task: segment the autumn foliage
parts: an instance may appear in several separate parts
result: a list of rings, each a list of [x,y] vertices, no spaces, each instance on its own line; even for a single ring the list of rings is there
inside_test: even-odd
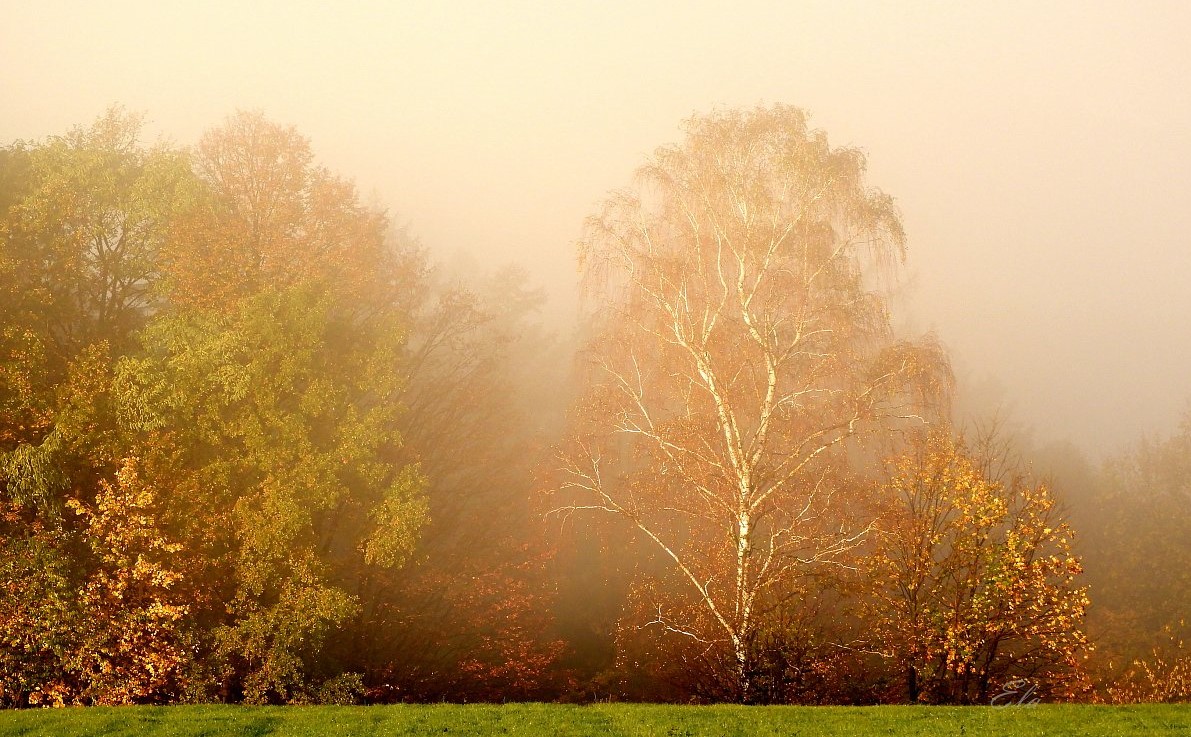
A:
[[[760,638],[771,620],[805,605],[793,582],[835,566],[864,539],[868,522],[848,523],[838,509],[848,480],[846,453],[864,447],[863,438],[933,414],[932,404],[949,383],[947,361],[930,338],[909,342],[893,337],[884,296],[867,273],[899,263],[905,237],[892,199],[864,183],[864,157],[856,150],[832,147],[799,109],[777,106],[691,118],[682,144],[661,148],[640,171],[637,186],[612,195],[589,221],[581,253],[593,294],[594,336],[586,347],[586,392],[575,408],[574,436],[561,453],[565,497],[558,502],[562,517],[599,513],[617,516],[660,564],[660,573],[642,571],[637,595],[653,597],[644,625],[667,637],[685,637],[705,655],[711,697],[754,701]]]
[[[955,384],[945,349],[930,335],[909,339],[894,329],[892,293],[908,242],[893,198],[868,185],[862,152],[830,144],[802,110],[781,105],[691,117],[681,142],[657,149],[628,188],[610,194],[583,229],[579,249],[587,300],[577,336],[548,334],[536,321],[545,297],[516,269],[448,268],[316,158],[309,139],[252,111],[233,114],[190,148],[142,143],[140,119],[117,108],[63,135],[0,147],[0,707],[207,702],[270,704],[622,699],[767,703],[992,703],[1024,682],[1044,700],[1184,701],[1191,697],[1186,635],[1191,427],[1112,460],[1075,491],[1038,474],[983,435],[966,441],[950,417]]]
[[[219,700],[272,703],[442,697],[496,698],[515,689],[531,693],[561,647],[549,637],[549,586],[538,576],[546,551],[532,551],[527,466],[500,479],[512,527],[475,549],[465,567],[437,537],[486,535],[478,509],[428,527],[429,513],[443,513],[449,493],[463,499],[484,491],[475,474],[448,484],[448,471],[504,459],[500,455],[438,457],[458,445],[479,449],[509,441],[484,408],[502,404],[477,394],[480,378],[512,395],[502,352],[533,308],[505,311],[502,297],[464,311],[426,307],[440,301],[422,251],[374,209],[361,204],[353,185],[316,165],[307,139],[254,113],[237,113],[189,151],[139,145],[139,121],[114,109],[92,126],[46,142],[5,148],[0,294],[4,301],[0,447],[3,553],[0,563],[0,700],[9,705],[111,704]],[[427,689],[400,671],[412,653],[385,647],[389,633],[429,613],[445,592],[455,615],[423,631],[422,652],[448,652],[462,634],[467,642],[440,665],[455,676]],[[427,402],[442,415],[473,413],[428,438],[411,410]],[[452,360],[477,366],[469,376],[431,375]],[[427,347],[449,334],[450,356],[427,360]],[[442,304],[468,304],[470,287],[460,283]]]
[[[991,471],[1001,459],[978,456],[959,441],[935,433],[915,449],[890,461],[883,490],[885,507],[870,568],[875,585],[870,610],[874,648],[893,666],[904,698],[910,702],[986,704],[1010,682],[1025,678],[1039,685],[1038,697],[1071,696],[1069,689],[1079,686],[1080,669],[1090,646],[1082,624],[1089,604],[1087,587],[1077,584],[1082,564],[1072,552],[1072,531],[1057,513],[1055,499],[1045,484],[1035,483],[1018,470],[994,477]]]

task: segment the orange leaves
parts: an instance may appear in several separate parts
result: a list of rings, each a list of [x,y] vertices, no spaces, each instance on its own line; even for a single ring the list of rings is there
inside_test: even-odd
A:
[[[575,437],[563,460],[564,512],[600,510],[615,514],[674,571],[705,620],[688,611],[665,627],[724,649],[723,698],[750,700],[751,641],[774,610],[806,605],[789,592],[799,575],[820,573],[861,544],[868,522],[852,520],[837,498],[847,489],[849,451],[863,456],[866,439],[934,415],[950,382],[946,357],[934,341],[900,342],[893,339],[886,295],[869,275],[901,260],[905,238],[891,199],[864,182],[863,156],[854,149],[829,148],[824,133],[807,128],[805,112],[780,105],[693,117],[682,142],[659,149],[640,171],[634,190],[614,194],[588,223],[581,249],[586,281],[598,298],[588,352],[587,396],[576,406]]]
[[[158,526],[156,514],[156,492],[140,480],[137,458],[127,458],[117,473],[115,484],[102,481],[92,509],[76,499],[68,500],[67,506],[88,519],[87,537],[100,560],[114,569],[121,580],[120,589],[134,582],[167,589],[182,578],[182,574],[169,569],[164,561],[182,549],[181,544],[169,540]]]
[[[314,165],[310,143],[293,128],[271,123],[258,113],[240,112],[204,136],[194,154],[195,169],[206,188],[193,209],[175,223],[173,237],[164,254],[168,293],[175,305],[227,309],[245,297],[269,289],[282,289],[311,281],[320,281],[372,308],[393,296],[388,286],[394,277],[392,258],[385,245],[387,221],[383,214],[361,205],[353,185]]]
[[[878,614],[888,656],[915,671],[910,700],[983,702],[991,683],[1019,674],[1046,675],[1049,692],[1057,692],[1090,648],[1080,625],[1088,605],[1087,590],[1074,582],[1081,569],[1078,560],[1070,554],[1070,529],[1054,512],[1054,499],[1045,485],[1032,483],[1021,473],[1001,482],[984,474],[990,464],[947,436],[935,435],[914,451],[891,462],[886,489],[893,493],[885,524],[887,529],[873,559]]]
[[[125,704],[165,699],[177,689],[182,667],[190,656],[180,641],[189,607],[181,601],[176,587],[183,577],[175,557],[180,549],[161,528],[154,491],[141,482],[135,459],[127,459],[112,483],[102,482],[91,504],[73,498],[66,503],[79,523],[77,536],[64,534],[60,526],[28,525],[24,535],[13,535],[0,552],[0,577],[6,593],[0,612],[0,699],[17,703],[65,705],[70,703]],[[90,559],[73,552],[78,542],[90,549]]]
[[[117,473],[115,484],[103,481],[92,508],[72,499],[67,504],[87,520],[85,537],[101,563],[83,589],[82,605],[89,618],[86,639],[75,657],[80,666],[90,662],[96,671],[82,695],[94,703],[111,704],[138,703],[164,697],[174,687],[188,656],[179,643],[181,624],[189,609],[172,590],[184,577],[175,567],[175,555],[182,547],[168,538],[158,522],[155,491],[141,480],[136,458],[128,458]]]

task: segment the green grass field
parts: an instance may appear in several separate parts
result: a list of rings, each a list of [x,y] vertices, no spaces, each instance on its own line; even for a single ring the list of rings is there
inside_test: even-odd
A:
[[[350,707],[246,707],[226,706],[45,709],[0,712],[0,735],[517,735],[608,735],[642,737],[761,735],[807,737],[821,735],[1106,735],[1191,735],[1191,706],[1156,705],[1117,707],[1070,705],[1042,705],[1035,707],[776,707],[616,705],[576,706],[516,704],[503,706],[457,705]]]

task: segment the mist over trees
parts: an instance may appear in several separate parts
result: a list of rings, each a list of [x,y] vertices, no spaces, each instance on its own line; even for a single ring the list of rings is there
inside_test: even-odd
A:
[[[4,554],[4,697],[7,703],[244,700],[249,702],[351,700],[373,687],[400,698],[494,697],[498,690],[527,694],[559,649],[533,621],[549,614],[533,571],[536,535],[529,518],[526,464],[508,449],[533,437],[503,427],[517,386],[506,363],[535,301],[514,276],[493,277],[493,285],[439,284],[420,249],[359,201],[353,187],[313,164],[308,142],[293,130],[241,112],[207,134],[194,152],[142,150],[136,119],[114,110],[91,127],[39,146],[14,146],[4,153],[24,167],[5,169],[11,216],[5,221]]]
[[[7,706],[197,702],[294,703],[623,699],[779,703],[988,703],[1026,678],[1041,698],[1122,701],[1191,699],[1191,658],[1184,648],[1190,567],[1191,418],[1179,432],[1093,467],[1076,451],[1010,447],[1015,438],[962,431],[950,415],[957,391],[943,345],[893,333],[889,297],[907,242],[893,199],[868,184],[861,152],[831,145],[798,108],[774,106],[691,117],[680,142],[657,149],[629,188],[613,192],[588,221],[579,244],[587,308],[574,336],[549,334],[539,324],[543,293],[517,270],[450,269],[315,159],[307,138],[256,113],[235,113],[189,149],[141,143],[139,118],[116,109],[65,135],[0,147],[0,704]]]
[[[882,425],[920,417],[929,410],[915,405],[948,370],[931,345],[894,342],[883,301],[862,282],[866,261],[896,258],[904,238],[888,197],[864,188],[862,159],[856,151],[829,149],[822,134],[807,131],[804,115],[794,108],[776,108],[751,114],[726,114],[694,119],[683,146],[662,148],[640,173],[641,191],[618,192],[589,223],[581,254],[590,280],[599,281],[608,304],[599,315],[599,333],[590,345],[591,390],[578,407],[579,435],[565,455],[564,488],[580,492],[564,512],[600,511],[620,516],[672,563],[678,583],[657,598],[643,626],[689,639],[709,680],[706,696],[752,701],[758,639],[771,612],[800,605],[789,581],[832,563],[864,539],[865,526],[822,524],[842,495],[840,457],[844,444]]]

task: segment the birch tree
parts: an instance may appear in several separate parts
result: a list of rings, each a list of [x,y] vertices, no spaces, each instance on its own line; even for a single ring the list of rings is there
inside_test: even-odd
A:
[[[805,112],[777,105],[748,111],[720,112],[688,120],[684,142],[659,149],[637,173],[635,186],[612,194],[587,223],[579,254],[594,322],[586,357],[586,391],[574,410],[575,434],[560,454],[564,519],[578,512],[604,512],[624,519],[647,549],[653,549],[686,590],[686,604],[660,596],[645,627],[693,641],[716,667],[724,698],[751,701],[757,637],[768,617],[800,602],[790,599],[793,579],[816,568],[839,563],[865,536],[866,525],[832,523],[845,453],[875,432],[924,421],[925,410],[945,388],[949,374],[940,349],[928,341],[898,342],[892,335],[883,280],[904,258],[905,234],[892,198],[865,185],[865,158],[855,149],[830,147],[823,132],[808,128]]]

